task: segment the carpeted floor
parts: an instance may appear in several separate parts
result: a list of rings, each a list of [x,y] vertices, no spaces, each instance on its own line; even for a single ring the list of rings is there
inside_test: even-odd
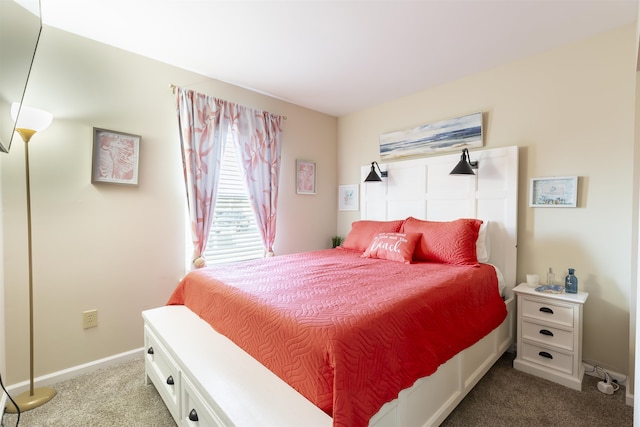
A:
[[[153,385],[145,386],[144,375],[144,359],[141,358],[87,374],[54,385],[57,394],[51,401],[42,406],[21,414],[19,427],[173,427],[177,426]],[[17,414],[4,414],[3,427],[15,427]]]
[[[585,375],[582,386],[582,391],[576,391],[546,380],[513,369],[513,361],[515,354],[506,352],[445,421],[441,426],[446,427],[473,427],[477,426],[506,427],[534,427],[543,426],[582,427],[633,426],[633,407],[625,404],[625,389],[621,387],[614,395],[605,395],[597,390],[598,378]]]
[[[579,392],[516,370],[512,368],[513,354],[506,353],[445,421],[441,426],[450,427],[506,426],[513,427],[561,426],[570,427],[633,426],[633,408],[625,404],[624,388],[610,396],[600,393],[596,387],[598,379],[586,375],[583,384],[583,390]],[[58,393],[53,400],[40,407],[22,414],[19,427],[176,427],[174,422],[154,387],[145,385],[143,359],[138,359],[54,385]],[[14,427],[17,419],[16,414],[4,414],[3,421],[4,427]]]

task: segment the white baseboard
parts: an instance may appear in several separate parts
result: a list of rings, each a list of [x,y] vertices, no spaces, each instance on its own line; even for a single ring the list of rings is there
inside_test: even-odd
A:
[[[118,354],[94,361],[38,377],[34,379],[34,387],[50,386],[56,383],[77,377],[77,376],[111,366],[116,364],[144,357],[143,348],[139,348],[130,351]],[[8,392],[12,395],[17,395],[25,391],[29,390],[29,380],[6,387]],[[6,401],[6,395],[2,393],[4,397]]]

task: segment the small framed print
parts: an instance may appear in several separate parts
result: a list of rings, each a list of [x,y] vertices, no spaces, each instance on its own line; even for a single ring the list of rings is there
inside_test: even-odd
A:
[[[577,207],[577,200],[578,176],[568,176],[565,177],[532,178],[530,184],[530,207]]]
[[[297,194],[316,194],[316,163],[308,161],[296,160],[296,188]]]
[[[339,196],[339,211],[355,211],[359,210],[358,185],[341,185],[338,192]]]
[[[108,183],[130,185],[138,185],[139,153],[141,136],[98,128],[93,128],[92,183]]]

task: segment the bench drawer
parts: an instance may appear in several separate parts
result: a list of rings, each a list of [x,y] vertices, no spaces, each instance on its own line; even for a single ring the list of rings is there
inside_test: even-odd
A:
[[[181,376],[178,366],[151,330],[146,325],[144,329],[145,349],[145,372],[147,376],[153,383],[165,402],[167,407],[176,420],[178,413],[179,395]]]
[[[184,377],[182,384],[183,388],[182,395],[182,400],[181,421],[184,426],[203,427],[225,427],[227,424],[223,422],[221,418],[216,415],[204,401],[196,389],[191,383],[188,378]]]

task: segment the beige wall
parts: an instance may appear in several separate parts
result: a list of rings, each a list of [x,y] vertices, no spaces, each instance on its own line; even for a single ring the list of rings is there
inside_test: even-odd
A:
[[[170,83],[188,87],[229,101],[287,116],[284,128],[279,213],[275,251],[280,254],[328,247],[336,229],[336,158],[337,118],[319,113],[50,28],[44,29],[25,103],[54,113],[53,126],[30,141],[35,304],[36,377],[141,347],[143,343],[141,310],[164,304],[185,270],[185,203],[174,96],[169,88]],[[17,139],[8,155],[0,155],[5,289],[7,384],[11,384],[28,379],[28,329],[24,144]],[[90,179],[93,126],[142,135],[139,186],[92,185]],[[317,195],[296,195],[294,182],[296,158],[317,161]],[[99,312],[99,327],[82,330],[81,311],[96,308]]]
[[[591,293],[585,307],[584,330],[584,359],[617,372],[629,373],[629,300],[632,286],[632,230],[633,170],[633,147],[635,80],[635,25],[617,30],[377,106],[339,119],[338,156],[338,185],[358,183],[360,166],[379,159],[378,140],[380,134],[479,111],[485,113],[485,147],[520,146],[518,254],[518,280],[523,281],[526,273],[539,273],[543,277],[549,266],[555,270],[557,279],[561,280],[569,267],[575,267],[581,290]],[[579,207],[575,209],[528,208],[528,187],[530,177],[579,175]],[[344,235],[359,213],[338,212],[338,232]]]

